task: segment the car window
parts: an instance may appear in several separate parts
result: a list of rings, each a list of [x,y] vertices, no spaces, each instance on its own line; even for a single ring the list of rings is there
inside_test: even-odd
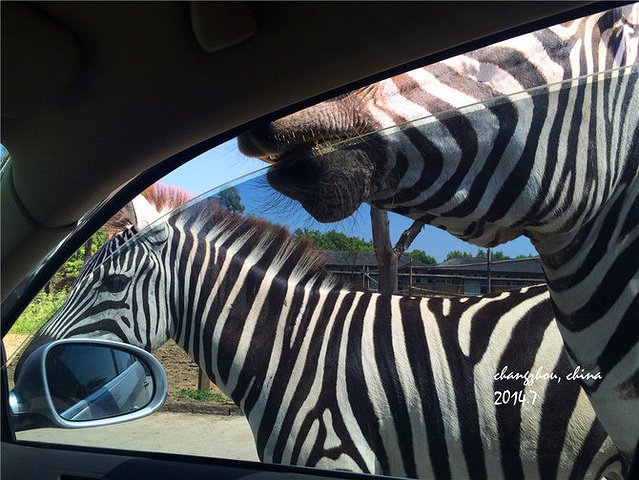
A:
[[[0,172],[2,172],[7,163],[11,157],[9,152],[4,146],[0,144]]]
[[[572,194],[589,188],[588,197],[603,198],[607,187],[593,187],[588,181],[597,163],[589,152],[632,151],[623,145],[637,126],[619,105],[636,104],[637,61],[582,65],[569,55],[531,83],[479,51],[405,74],[362,92],[388,101],[356,104],[356,111],[368,111],[367,125],[326,125],[316,120],[324,112],[358,101],[357,92],[273,122],[271,130],[281,128],[282,136],[267,138],[259,128],[239,138],[239,149],[274,165],[267,167],[238,153],[236,141],[219,147],[161,179],[91,238],[56,274],[4,340],[6,345],[34,336],[22,353],[19,348],[10,365],[10,381],[21,356],[51,338],[89,336],[128,342],[154,352],[169,374],[169,395],[162,411],[137,422],[79,430],[35,429],[16,433],[19,440],[132,449],[314,466],[419,478],[434,475],[468,477],[478,468],[490,479],[533,469],[548,477],[626,471],[628,453],[618,449],[611,436],[626,439],[626,431],[613,425],[607,431],[594,413],[602,370],[589,371],[564,346],[566,325],[557,326],[555,305],[546,287],[546,277],[556,290],[567,289],[556,255],[574,225],[560,215]],[[538,70],[552,52],[542,47],[548,39],[570,34],[570,24],[527,37]],[[569,276],[587,276],[597,269],[592,252],[577,256]],[[474,80],[465,92],[452,91],[444,76]],[[550,201],[542,196],[542,185],[565,185]],[[557,227],[562,234],[555,245],[544,244],[546,230]],[[592,227],[578,238],[603,229],[606,221],[591,216]],[[435,78],[430,92],[411,87],[422,80]],[[498,47],[501,54],[518,49],[516,38]],[[552,170],[568,157],[579,167]],[[112,362],[114,376],[126,366],[126,358]],[[89,253],[109,253],[91,264]],[[615,36],[628,25],[613,21]],[[557,319],[579,327],[569,314]],[[316,121],[315,129],[304,130],[305,122]],[[345,127],[337,136],[328,127]],[[524,206],[523,195],[535,198]]]
[[[77,430],[41,429],[17,432],[18,439],[24,440],[99,446],[191,454],[250,460],[258,460],[252,431],[240,408],[199,369],[196,364],[172,338],[154,352],[163,364],[169,376],[169,397],[162,412],[131,423]],[[327,268],[332,277],[359,292],[374,292],[378,290],[378,276],[371,231],[369,207],[363,206],[353,217],[338,223],[325,225],[315,221],[299,207],[273,192],[264,192],[268,186],[263,169],[242,179],[208,193],[203,197],[216,199],[222,205],[244,216],[264,219],[273,230],[285,225],[294,237],[310,239],[313,243],[316,258],[327,260]],[[448,297],[473,293],[487,290],[485,251],[452,239],[441,242],[442,253],[435,253],[427,247],[428,235],[422,234],[425,241],[421,245],[419,237],[401,260],[399,272],[400,289],[404,295],[433,295],[444,294]],[[13,348],[33,334],[34,325],[39,327],[81,283],[74,284],[84,262],[85,245],[59,271],[45,291],[41,292],[5,338],[10,358]],[[543,282],[541,268],[532,247],[523,242],[508,247],[501,260],[494,260],[493,292]],[[413,223],[391,213],[392,234],[396,238]],[[176,172],[162,182],[182,177],[199,181],[202,169],[197,167],[191,172]],[[93,237],[91,248],[94,253],[106,242],[106,227]],[[446,263],[448,255],[450,263],[467,256],[459,271],[449,272],[438,264]],[[20,350],[9,362],[9,378],[11,383]],[[526,264],[525,271],[507,266]],[[187,435],[191,428],[199,434]],[[222,157],[229,146],[222,146]],[[191,185],[182,184],[185,191]],[[210,155],[221,155],[213,151]]]

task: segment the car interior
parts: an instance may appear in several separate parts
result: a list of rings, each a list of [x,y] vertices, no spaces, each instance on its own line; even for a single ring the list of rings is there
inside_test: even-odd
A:
[[[183,1],[149,2],[2,2],[1,57],[1,142],[11,156],[0,173],[2,337],[65,260],[116,212],[148,186],[190,160],[256,126],[381,79],[534,30],[613,7],[611,2],[216,2]],[[3,343],[2,396],[2,479],[183,478],[270,478],[285,475],[297,478],[375,478],[349,472],[173,454],[18,441],[9,419],[9,387]]]

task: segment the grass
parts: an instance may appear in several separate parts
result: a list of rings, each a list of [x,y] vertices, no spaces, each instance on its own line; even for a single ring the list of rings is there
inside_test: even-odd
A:
[[[35,333],[44,323],[50,319],[57,310],[66,296],[63,292],[51,294],[40,292],[25,310],[12,327],[9,333],[29,334]]]
[[[176,392],[176,395],[183,398],[188,398],[196,401],[205,402],[211,402],[225,404],[229,404],[233,402],[225,396],[220,394],[202,390],[183,388]]]

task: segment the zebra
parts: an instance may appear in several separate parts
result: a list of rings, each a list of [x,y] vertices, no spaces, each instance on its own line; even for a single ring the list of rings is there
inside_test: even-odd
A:
[[[348,216],[363,202],[439,227],[468,242],[489,248],[522,235],[529,237],[540,255],[555,314],[572,363],[581,369],[582,383],[603,425],[626,457],[632,458],[639,436],[639,157],[637,63],[639,44],[639,5],[633,4],[539,31],[380,82],[320,104],[244,134],[238,139],[240,150],[274,164],[267,178],[274,188],[297,201],[319,221],[334,221]],[[379,134],[352,140],[355,136],[389,127]],[[391,127],[433,113],[422,121]],[[338,141],[336,147],[320,147]]]
[[[153,352],[171,337],[244,412],[252,429],[259,458],[264,461],[422,478],[622,478],[626,465],[598,420],[578,382],[568,379],[572,372],[551,312],[545,286],[479,297],[447,299],[392,296],[348,290],[326,273],[307,239],[295,241],[284,228],[274,229],[263,220],[224,211],[215,200],[205,199],[181,210],[134,237],[86,276],[69,295],[61,308],[36,336],[23,356],[52,339],[89,336],[127,342]],[[496,400],[495,392],[509,392],[507,404]]]

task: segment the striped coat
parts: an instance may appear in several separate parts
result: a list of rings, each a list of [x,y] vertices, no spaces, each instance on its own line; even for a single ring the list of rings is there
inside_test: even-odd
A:
[[[540,253],[557,319],[572,361],[583,370],[583,383],[599,417],[619,447],[631,458],[639,437],[639,334],[639,214],[639,89],[638,84],[639,6],[633,4],[530,34],[386,80],[281,119],[239,138],[240,149],[275,164],[268,176],[272,186],[300,202],[317,220],[334,221],[349,215],[364,202],[422,220],[479,246],[493,246],[522,235],[528,236]],[[329,144],[406,121],[414,122],[321,149]],[[512,92],[539,87],[519,95]],[[563,85],[544,86],[562,80]]]

